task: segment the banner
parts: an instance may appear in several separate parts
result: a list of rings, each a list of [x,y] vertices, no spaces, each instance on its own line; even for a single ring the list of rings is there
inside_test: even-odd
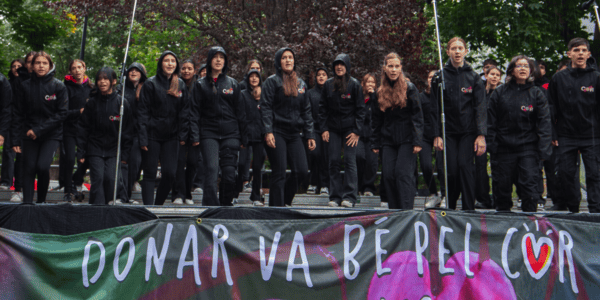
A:
[[[377,300],[469,299],[598,299],[600,292],[600,263],[598,227],[596,223],[518,215],[491,215],[438,211],[406,211],[344,218],[301,220],[230,220],[183,218],[155,220],[132,225],[68,236],[23,233],[0,229],[0,294],[3,299],[371,299]]]

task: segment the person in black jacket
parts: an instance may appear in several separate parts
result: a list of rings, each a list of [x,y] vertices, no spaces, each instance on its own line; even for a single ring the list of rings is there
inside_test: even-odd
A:
[[[2,156],[2,166],[1,173],[0,190],[9,190],[13,184],[14,170],[14,166],[15,152],[9,146],[3,147]],[[15,81],[18,76],[17,70],[24,65],[24,61],[21,59],[16,59],[11,62],[10,66],[10,70],[8,74],[8,82],[11,88],[11,94],[14,95],[13,89],[13,85]],[[4,144],[10,145],[10,134],[4,135]],[[12,107],[12,95],[9,102]]]
[[[198,78],[200,79],[205,77],[207,73],[206,64],[202,64],[199,69],[198,72]]]
[[[123,104],[123,115],[120,115],[120,110],[122,97],[114,90],[112,74],[113,70],[108,67],[103,67],[97,72],[95,80],[97,86],[90,94],[90,99],[86,103],[80,120],[81,126],[81,133],[78,151],[79,162],[83,163],[87,160],[89,164],[91,185],[90,196],[90,204],[104,205],[113,199],[115,180],[117,152],[120,122],[122,117],[121,150],[121,155],[120,159],[122,164],[127,164],[133,139],[133,116],[127,98]]]
[[[360,134],[356,158],[357,162],[358,186],[358,191],[365,196],[373,196],[376,191],[375,183],[378,167],[378,155],[370,151],[370,140],[372,133],[371,123],[372,117],[372,107],[377,100],[376,87],[376,80],[374,74],[368,73],[362,79],[361,85],[363,89],[364,95],[365,110],[366,110],[362,132]]]
[[[0,73],[0,146],[3,146],[9,138],[10,133],[11,115],[12,98],[13,98],[11,85],[8,80],[4,75]],[[9,148],[8,146],[3,148]]]
[[[294,52],[289,48],[281,48],[276,52],[274,62],[276,74],[270,76],[264,83],[262,87],[261,102],[262,119],[265,131],[266,152],[271,163],[272,172],[269,200],[269,206],[278,206],[291,205],[298,187],[304,180],[308,173],[307,160],[302,140],[301,131],[308,140],[308,149],[313,152],[316,147],[310,101],[306,95],[307,87],[304,81],[297,77]],[[286,168],[289,162],[292,174],[286,180]]]
[[[435,114],[438,112],[433,108],[437,107],[434,102],[436,101],[431,92],[431,82],[436,71],[434,70],[428,72],[427,89],[420,93],[421,108],[423,109],[424,125],[422,151],[419,152],[419,160],[421,169],[425,183],[428,187],[429,195],[426,203],[432,201],[439,202],[437,186],[433,174],[433,156],[434,149],[433,145],[435,120]]]
[[[489,126],[488,131],[489,151],[492,155],[492,174],[497,185],[494,189],[496,202],[495,206],[498,211],[510,211],[513,204],[512,199],[512,186],[516,177],[521,190],[522,208],[523,212],[536,212],[539,195],[537,187],[537,182],[540,175],[539,168],[539,161],[549,159],[551,154],[551,126],[549,105],[543,91],[533,84],[533,79],[534,62],[525,56],[520,55],[513,58],[508,66],[506,83],[495,90],[489,100],[488,117]]]
[[[567,203],[554,203],[559,208],[567,208],[572,212],[579,212],[580,200],[578,196],[579,192],[577,188],[577,161],[580,152],[582,157],[585,170],[589,213],[600,212],[600,166],[597,158],[600,151],[599,135],[600,129],[600,117],[597,106],[600,99],[600,95],[597,91],[600,86],[600,74],[588,61],[590,54],[588,40],[581,38],[575,38],[569,41],[567,54],[571,60],[571,64],[567,64],[567,69],[556,73],[551,79],[548,90],[549,100],[555,113],[553,117],[553,145],[558,146],[559,158],[559,176],[562,187],[562,199]]]
[[[198,148],[197,155],[197,168],[196,173],[193,180],[193,193],[203,193],[204,181],[204,175],[203,168],[204,164],[202,155],[200,147]],[[202,64],[199,69],[197,73],[198,73],[198,80],[204,78],[206,75],[206,64]],[[192,95],[194,94],[189,94]]]
[[[144,173],[142,185],[142,196],[144,205],[163,205],[175,179],[179,144],[184,145],[188,135],[190,103],[185,83],[179,77],[180,65],[176,55],[170,51],[164,51],[158,61],[157,75],[147,79],[142,88],[137,110],[137,115],[139,143],[145,163],[143,167]],[[162,177],[156,193],[156,199],[154,199],[154,189],[159,158],[161,163],[161,171]]]
[[[202,204],[206,206],[231,206],[233,199],[236,194],[235,181],[235,174],[237,167],[239,148],[247,146],[246,119],[244,105],[239,96],[240,88],[236,80],[226,75],[228,70],[228,62],[225,50],[219,46],[210,48],[207,58],[207,76],[196,82],[193,91],[193,121],[191,125],[191,130],[193,145],[200,144],[204,165],[205,180]],[[221,168],[221,180],[219,188],[219,197],[217,197],[217,183],[219,168]]]
[[[357,175],[356,154],[359,137],[363,129],[365,114],[365,106],[362,88],[359,81],[350,76],[351,65],[349,55],[341,54],[336,57],[332,65],[336,76],[327,80],[324,86],[321,99],[319,115],[323,141],[329,145],[330,199],[329,206],[336,207],[336,206],[353,207],[356,202],[358,180]],[[343,177],[340,173],[341,155],[343,148],[344,154],[345,171]]]
[[[314,188],[315,194],[329,195],[329,190],[330,179],[329,174],[329,165],[328,146],[325,144],[320,136],[321,132],[321,127],[319,123],[319,107],[321,100],[322,93],[324,85],[328,78],[327,68],[317,68],[315,86],[307,92],[306,96],[309,100],[311,105],[311,109],[314,127],[316,147],[315,151],[308,151],[308,160],[310,172],[310,184]]]
[[[21,87],[17,89],[17,96],[15,97],[11,141],[14,151],[23,154],[23,201],[32,204],[36,174],[38,181],[37,187],[38,193],[37,203],[45,203],[49,180],[49,171],[54,152],[58,147],[63,134],[63,124],[68,107],[68,97],[67,90],[64,84],[54,77],[55,67],[50,56],[41,50],[33,58],[33,74],[31,78],[21,83]]]
[[[413,84],[405,80],[399,55],[395,53],[389,53],[384,60],[384,65],[381,77],[381,85],[377,92],[377,102],[373,103],[372,120],[373,135],[371,141],[371,148],[374,153],[383,152],[382,169],[382,176],[390,209],[412,209],[414,205],[414,198],[416,194],[415,175],[417,155],[422,149],[423,141],[423,113],[421,107],[418,90]]]
[[[436,114],[434,146],[440,151],[446,146],[448,186],[446,190],[448,197],[448,207],[455,210],[457,201],[462,192],[462,210],[474,210],[475,196],[475,174],[474,155],[480,156],[484,154],[486,150],[485,136],[487,132],[487,102],[485,96],[485,88],[480,77],[464,59],[468,51],[463,39],[456,37],[450,40],[447,45],[447,53],[450,58],[443,70],[444,74],[445,86],[443,97],[446,121],[446,141],[442,141],[439,122],[440,111]],[[433,93],[436,100],[436,108],[442,97],[439,92],[440,77],[437,73],[434,78]]]

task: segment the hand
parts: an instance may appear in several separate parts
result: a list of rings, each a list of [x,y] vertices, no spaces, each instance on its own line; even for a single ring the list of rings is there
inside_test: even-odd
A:
[[[554,140],[551,142],[552,146],[556,146],[555,147],[559,146],[558,140]]]
[[[265,135],[265,139],[267,146],[268,146],[272,148],[276,148],[275,141],[275,139],[273,133],[268,133]]]
[[[346,138],[348,139],[346,143],[346,145],[351,146],[349,147],[354,147],[358,144],[359,138],[359,136],[358,135],[354,133],[350,133]]]
[[[195,142],[191,145],[193,146],[194,146],[194,147],[199,145],[199,142]]]
[[[422,147],[420,146],[413,146],[413,154],[415,154],[419,153],[422,149]]]
[[[483,135],[479,135],[476,140],[474,144],[474,151],[475,151],[477,156],[480,156],[484,154],[486,150],[486,145],[485,138]]]
[[[80,161],[79,162],[83,164],[85,161],[85,159],[83,158],[78,160]]]
[[[308,139],[308,147],[310,151],[311,151],[315,150],[316,146],[316,141],[313,139]]]
[[[379,154],[379,151],[381,150],[377,149],[372,149],[372,152],[376,154]]]
[[[32,129],[31,129],[27,131],[26,135],[33,140],[35,140],[37,137]]]
[[[145,151],[149,151],[148,150],[147,146],[141,146],[141,148],[140,146],[141,150]]]
[[[0,136],[0,145],[1,147],[4,143],[4,139],[5,140],[3,136],[1,134]]]
[[[12,148],[15,153],[21,153],[21,147],[19,146],[15,146],[13,147]]]
[[[330,132],[327,131],[323,132],[321,136],[323,141],[325,142],[329,142],[329,133]]]
[[[434,140],[434,147],[435,147],[437,151],[443,151],[444,149],[444,143],[441,137],[436,137]]]
[[[84,108],[81,108],[80,110],[80,114],[82,114],[84,110]]]
[[[127,164],[127,162],[125,161],[121,161],[122,164]]]
[[[185,145],[185,141],[180,141],[180,145],[184,146]]]

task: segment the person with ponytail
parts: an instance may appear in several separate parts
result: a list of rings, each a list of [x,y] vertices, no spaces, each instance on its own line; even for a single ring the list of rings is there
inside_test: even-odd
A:
[[[381,84],[377,91],[377,102],[373,103],[372,127],[373,131],[371,148],[375,154],[382,150],[382,178],[390,209],[413,209],[416,192],[415,177],[415,172],[417,160],[417,155],[422,149],[424,120],[418,90],[413,84],[406,80],[402,72],[401,60],[398,54],[392,52],[385,57],[383,69],[381,75]]]
[[[358,187],[356,156],[358,142],[364,126],[365,106],[362,87],[359,81],[350,76],[351,67],[350,58],[347,54],[338,54],[332,65],[334,77],[327,80],[324,86],[320,106],[320,123],[323,141],[328,144],[329,152],[330,196],[329,206],[336,207],[341,205],[345,207],[353,207],[356,202]],[[344,160],[345,170],[343,178],[340,171],[342,149]]]
[[[229,65],[226,52],[222,47],[216,46],[209,50],[207,58],[207,76],[197,81],[193,89],[193,121],[191,125],[191,130],[193,146],[200,144],[204,164],[203,169],[205,177],[202,205],[207,206],[233,206],[232,201],[237,192],[235,186],[235,175],[237,167],[239,149],[247,145],[246,118],[244,104],[240,98],[240,87],[238,82],[227,75]],[[220,166],[221,172],[221,182],[217,190],[217,183]]]
[[[120,125],[122,117],[121,151],[121,164],[126,165],[130,155],[130,149],[133,143],[133,115],[127,97],[123,104],[124,110],[121,116],[120,111],[122,98],[114,88],[114,71],[108,67],[103,67],[97,72],[95,80],[97,86],[90,92],[90,99],[85,104],[81,118],[81,134],[78,155],[80,163],[88,162],[90,173],[91,186],[89,203],[95,205],[105,205],[113,199],[115,180],[115,173]]]
[[[139,143],[145,163],[143,169],[142,196],[144,205],[163,205],[174,182],[176,173],[179,145],[184,145],[188,135],[190,103],[185,83],[179,78],[180,64],[176,55],[170,51],[165,51],[158,60],[157,74],[146,81],[142,88],[138,105],[138,129]],[[161,163],[161,171],[162,177],[154,199],[154,190],[159,158]]]
[[[372,118],[372,111],[373,103],[377,101],[377,95],[376,91],[377,87],[375,75],[371,73],[367,73],[362,79],[361,84],[364,93],[366,114],[365,115],[363,129],[359,140],[356,159],[357,163],[358,185],[358,192],[365,196],[373,196],[376,190],[375,183],[378,166],[378,155],[370,151],[370,139],[372,135],[372,130],[371,126]]]
[[[309,151],[314,151],[316,147],[310,101],[306,95],[307,87],[304,81],[297,76],[295,54],[291,48],[281,48],[276,52],[274,62],[276,74],[270,76],[262,85],[261,102],[262,119],[265,131],[266,150],[271,164],[272,173],[269,200],[269,206],[278,206],[291,205],[298,188],[308,174],[307,158],[301,134],[302,132],[307,141]],[[286,180],[286,168],[289,162],[291,174]]]
[[[310,184],[309,189],[313,186],[315,194],[329,195],[329,184],[330,186],[328,148],[320,136],[321,132],[321,128],[319,122],[319,106],[321,101],[321,97],[324,85],[328,78],[327,68],[321,67],[317,69],[314,87],[307,92],[307,96],[310,102],[315,134],[316,147],[315,151],[308,151],[308,159],[310,174]]]
[[[445,83],[444,93],[443,97],[446,121],[446,140],[442,141],[439,121],[441,112],[436,113],[434,146],[440,151],[446,147],[448,185],[446,191],[448,198],[448,208],[456,209],[458,198],[462,195],[462,210],[475,210],[475,175],[474,155],[481,156],[486,152],[486,146],[485,137],[487,133],[487,101],[485,95],[485,87],[481,78],[465,60],[468,51],[465,40],[455,37],[448,42],[446,50],[449,60],[443,68]],[[437,104],[442,100],[440,93],[441,76],[437,73],[431,86]]]
[[[54,153],[63,137],[63,123],[67,113],[69,101],[67,90],[64,84],[54,77],[55,67],[50,56],[42,51],[33,55],[33,73],[30,78],[22,82],[20,87],[17,91],[13,107],[14,108],[12,128],[12,137],[11,141],[13,149],[16,153],[22,153],[23,163],[23,201],[27,203],[33,203],[35,181],[37,176],[38,203],[45,203],[50,178],[49,172]]]

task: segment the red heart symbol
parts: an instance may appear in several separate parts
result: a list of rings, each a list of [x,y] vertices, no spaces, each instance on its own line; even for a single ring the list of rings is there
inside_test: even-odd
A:
[[[527,254],[527,258],[532,269],[536,274],[540,272],[548,260],[549,258],[550,248],[548,244],[544,244],[540,249],[539,257],[536,258],[533,248],[531,237],[527,237],[526,240]]]
[[[537,280],[544,276],[551,264],[551,262],[554,252],[552,239],[545,237],[540,237],[537,241],[533,233],[528,233],[523,237],[522,244],[522,252],[524,260],[524,263],[530,275]]]

